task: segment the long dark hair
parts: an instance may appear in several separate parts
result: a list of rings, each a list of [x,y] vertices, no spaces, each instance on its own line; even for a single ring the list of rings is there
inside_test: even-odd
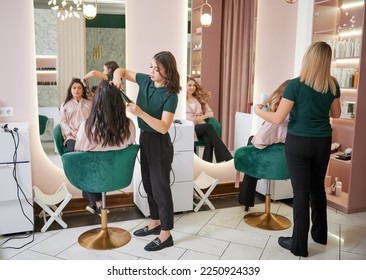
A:
[[[118,146],[124,143],[131,135],[129,128],[130,124],[130,120],[126,115],[126,106],[118,89],[107,81],[103,80],[98,86],[94,97],[90,115],[86,121],[86,134],[89,141],[94,142],[98,144],[102,144],[102,147],[109,145],[110,146]]]
[[[104,66],[106,66],[108,70],[108,74],[113,74],[116,69],[119,68],[119,64],[118,66],[117,62],[113,61],[109,61],[105,63]]]
[[[180,76],[177,69],[177,64],[174,56],[168,51],[163,51],[154,55],[153,60],[154,58],[156,62],[158,67],[161,66],[163,67],[165,71],[165,75],[163,75],[159,70],[159,74],[166,80],[165,88],[166,87],[168,93],[172,93],[174,92],[178,94],[181,89],[180,82]]]
[[[86,89],[81,79],[77,78],[72,78],[71,82],[68,88],[66,97],[64,103],[66,103],[73,98],[71,90],[72,86],[76,83],[82,85],[83,91],[82,98],[87,99],[88,99],[86,92]]]

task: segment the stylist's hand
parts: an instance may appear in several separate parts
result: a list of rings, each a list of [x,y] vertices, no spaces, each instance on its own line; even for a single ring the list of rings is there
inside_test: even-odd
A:
[[[122,79],[114,77],[112,82],[113,82],[114,85],[119,89],[120,89],[124,86],[123,85]]]
[[[138,105],[136,105],[132,100],[132,102],[127,104],[127,111],[128,111],[134,115],[138,117],[142,117],[143,113],[144,113]]]
[[[257,113],[262,110],[264,106],[263,104],[256,104],[254,108],[254,109],[255,114],[259,114]]]

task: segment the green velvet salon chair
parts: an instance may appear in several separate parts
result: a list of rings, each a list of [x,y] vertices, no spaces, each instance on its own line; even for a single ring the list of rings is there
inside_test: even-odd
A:
[[[271,197],[270,192],[270,180],[284,180],[289,179],[289,175],[288,170],[284,147],[284,143],[279,143],[270,145],[263,149],[258,149],[252,145],[245,146],[237,149],[234,155],[234,163],[235,169],[256,178],[267,179],[267,189],[265,199],[265,212],[259,212],[249,213],[244,216],[244,221],[251,226],[269,230],[282,230],[291,227],[291,221],[282,215],[275,214],[270,212]]]
[[[214,128],[219,137],[221,138],[222,133],[222,129],[221,125],[217,119],[212,117],[213,118],[210,118],[206,119],[206,122],[212,125]],[[195,154],[198,154],[198,148],[205,145],[204,141],[202,139],[198,138],[198,140],[194,142],[194,150]]]
[[[108,227],[106,201],[106,192],[119,190],[129,186],[132,180],[136,157],[139,150],[139,145],[134,144],[124,149],[107,151],[97,151],[75,152],[66,153],[62,155],[62,161],[65,174],[69,181],[77,188],[87,192],[102,193],[101,227],[89,230],[80,235],[77,242],[82,246],[91,249],[104,250],[117,248],[126,244],[130,241],[131,237],[130,233],[123,229],[115,227]]]
[[[59,124],[55,126],[53,131],[54,139],[56,146],[58,152],[61,157],[66,151],[66,146],[63,145],[63,140],[61,128],[60,124]]]
[[[39,116],[39,135],[43,135],[45,132],[48,119],[48,117],[43,115],[39,115],[38,118]]]

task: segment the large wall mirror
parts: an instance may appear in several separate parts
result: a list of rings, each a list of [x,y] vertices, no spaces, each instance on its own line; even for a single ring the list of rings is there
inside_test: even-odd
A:
[[[85,55],[85,70],[79,75],[71,75],[69,78],[61,79],[57,77],[59,69],[63,68],[62,61],[57,58],[61,54],[58,50],[59,43],[58,40],[59,25],[64,23],[57,19],[56,12],[50,9],[45,0],[34,0],[35,37],[37,72],[37,83],[39,114],[48,117],[45,129],[41,132],[41,140],[44,150],[52,162],[58,166],[62,167],[60,156],[57,154],[53,137],[53,128],[59,122],[58,115],[58,110],[64,99],[68,87],[72,77],[83,78],[84,74],[91,70],[97,70],[102,71],[105,62],[113,60],[117,62],[119,66],[125,67],[125,32],[124,9],[125,1],[121,0],[111,1],[99,1],[97,17],[93,20],[89,20],[79,19],[85,23],[85,29],[82,34],[85,36],[85,49],[80,49],[80,55]],[[97,79],[91,79],[90,84],[91,88],[99,83]]]
[[[35,14],[35,34],[36,42],[38,93],[38,102],[40,114],[45,114],[49,117],[45,131],[41,136],[42,145],[46,153],[49,157],[57,166],[62,167],[60,156],[56,152],[53,136],[53,128],[58,121],[58,109],[64,100],[67,88],[73,76],[78,77],[73,75],[63,80],[57,79],[57,70],[63,68],[58,59],[58,24],[63,24],[62,20],[57,21],[57,17],[55,12],[51,10],[46,1],[42,0],[34,0]],[[96,18],[92,20],[85,20],[85,50],[80,49],[80,52],[85,52],[85,73],[93,69],[102,71],[104,63],[111,60],[116,61],[121,67],[125,67],[125,41],[124,0],[106,1],[100,0],[98,8],[98,14]],[[189,60],[191,51],[191,36],[188,36],[187,49]],[[197,147],[197,155],[202,158],[203,147]],[[93,79],[91,85],[95,85],[99,82]],[[188,9],[189,12],[188,19],[191,20],[191,9]],[[60,83],[64,83],[62,91]],[[188,1],[189,8],[192,1]],[[186,30],[189,31],[189,23]],[[212,162],[215,163],[215,156]],[[190,70],[188,66],[188,74]]]

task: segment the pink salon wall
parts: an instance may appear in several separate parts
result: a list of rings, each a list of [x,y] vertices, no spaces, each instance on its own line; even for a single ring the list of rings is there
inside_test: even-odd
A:
[[[65,179],[63,172],[50,161],[43,151],[39,137],[38,126],[38,106],[36,80],[35,41],[33,1],[25,0],[7,0],[2,2],[2,9],[0,9],[0,26],[3,40],[0,55],[1,66],[0,71],[1,83],[0,106],[9,106],[14,107],[15,116],[11,117],[6,117],[0,118],[0,123],[11,122],[29,122],[30,128],[31,161],[32,163],[32,178],[33,184],[38,186],[47,193],[53,193]]]

